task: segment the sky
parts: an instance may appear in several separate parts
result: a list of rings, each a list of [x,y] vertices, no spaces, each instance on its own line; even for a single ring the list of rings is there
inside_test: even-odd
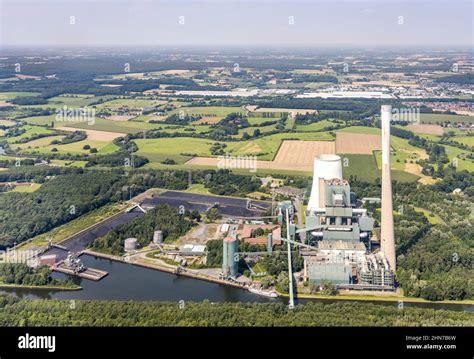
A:
[[[0,0],[0,45],[5,46],[220,46],[361,46],[435,46],[444,47],[473,46],[473,2],[469,0],[436,0],[426,1],[374,0],[370,1],[338,0],[333,1],[307,0]]]

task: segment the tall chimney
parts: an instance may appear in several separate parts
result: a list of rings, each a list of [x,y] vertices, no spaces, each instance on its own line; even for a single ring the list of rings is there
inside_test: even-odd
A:
[[[381,250],[384,254],[392,270],[396,271],[396,256],[395,251],[394,228],[393,212],[392,193],[391,170],[390,165],[390,133],[391,115],[392,109],[391,105],[382,105],[381,110],[382,145],[382,201],[381,224]]]

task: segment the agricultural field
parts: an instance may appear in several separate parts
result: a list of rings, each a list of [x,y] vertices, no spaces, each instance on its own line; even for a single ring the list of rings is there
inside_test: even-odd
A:
[[[87,135],[87,139],[89,140],[102,141],[113,141],[115,138],[120,137],[126,135],[120,133],[112,132],[100,131],[88,129],[81,129],[81,131],[85,132]],[[58,130],[72,132],[79,130],[77,128],[67,127],[60,127],[56,129]]]
[[[177,138],[144,139],[137,139],[135,141],[139,149],[136,154],[146,157],[152,162],[161,162],[168,158],[182,164],[195,156],[210,156],[210,149],[214,141],[206,139],[177,137]]]
[[[34,92],[0,92],[0,100],[2,101],[6,101],[19,97],[27,97],[40,95],[40,93]]]
[[[431,124],[411,124],[406,126],[407,129],[415,133],[416,134],[422,134],[438,136],[442,136],[444,131],[442,126]]]
[[[469,146],[474,147],[474,136],[456,136],[452,138],[453,141]]]
[[[455,164],[457,163],[457,168],[459,171],[466,170],[470,171],[474,171],[474,163],[472,160],[464,159],[469,153],[469,151],[465,151],[460,149],[459,148],[447,145],[442,145],[446,148],[446,152],[450,161]]]
[[[45,134],[49,135],[50,134],[52,135],[56,133],[52,130],[39,126],[35,126],[26,125],[21,128],[25,130],[25,132],[18,136],[10,137],[7,138],[7,142],[12,143],[14,143],[20,140],[26,139],[31,137],[35,135]]]
[[[15,121],[7,120],[0,120],[0,126],[10,127],[16,125],[16,122]]]
[[[13,144],[11,146],[16,149],[18,148],[22,150],[27,149],[36,149],[50,145],[52,141],[58,140],[59,141],[61,140],[66,136],[62,135],[54,135],[52,136],[44,137],[34,140],[25,143]]]
[[[444,122],[459,123],[474,123],[474,116],[458,115],[435,114],[420,114],[420,120],[421,124],[436,124]]]
[[[305,125],[297,125],[296,130],[299,131],[304,132],[309,131],[307,132],[316,131],[321,131],[327,128],[335,125],[335,123],[329,120],[323,120],[318,122]]]
[[[205,107],[180,107],[176,109],[170,111],[166,114],[169,115],[183,113],[187,115],[201,116],[205,118],[208,117],[219,117],[223,118],[231,113],[244,113],[245,111],[240,107],[234,107],[212,106],[207,106]]]
[[[86,122],[69,122],[66,126],[78,129],[87,129],[101,131],[123,133],[137,133],[157,128],[160,128],[161,124],[152,124],[144,122],[126,121],[122,122],[107,120],[99,118],[96,118],[94,123],[90,124]],[[59,127],[61,127],[65,124],[61,123]]]
[[[26,123],[32,125],[42,125],[42,126],[46,125],[51,126],[56,120],[56,115],[49,115],[47,116],[36,116],[28,117],[20,119],[23,123]]]
[[[375,155],[353,154],[339,154],[347,166],[343,166],[343,177],[348,178],[351,176],[357,176],[358,179],[370,182],[374,182],[377,178],[381,178],[381,170],[377,166]],[[418,180],[419,176],[400,170],[392,170],[392,180],[395,180],[403,182],[412,182]]]
[[[359,154],[367,154],[369,155],[373,153],[373,151],[381,149],[381,136],[377,135],[357,133],[351,133],[338,131],[336,134],[336,153]]]
[[[335,148],[334,141],[310,141],[284,140],[281,145],[273,161],[256,160],[257,171],[262,169],[271,170],[283,170],[309,172],[313,171],[313,164],[315,156],[322,154],[335,154]],[[214,167],[218,166],[219,160],[218,158],[206,157],[196,157],[185,164],[190,165]],[[240,154],[236,154],[238,157]]]
[[[25,149],[21,152],[27,153],[32,152],[43,154],[41,153],[50,153],[75,154],[90,154],[90,149],[84,149],[84,146],[88,145],[92,148],[97,148],[97,153],[91,155],[103,155],[112,153],[118,150],[118,147],[112,143],[107,141],[102,141],[92,140],[86,139],[81,141],[60,145],[50,145],[39,147],[40,148]]]
[[[131,108],[138,108],[140,109],[144,107],[151,106],[158,106],[166,103],[166,101],[160,100],[155,100],[139,98],[121,98],[119,99],[115,99],[104,102],[95,106],[98,110],[107,109],[117,109],[126,107]]]

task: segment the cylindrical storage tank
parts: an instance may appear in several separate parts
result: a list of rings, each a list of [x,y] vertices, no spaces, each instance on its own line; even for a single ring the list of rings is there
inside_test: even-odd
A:
[[[267,251],[268,253],[272,253],[273,240],[273,236],[272,233],[269,233],[267,237]]]
[[[315,157],[314,163],[313,182],[311,193],[307,209],[309,210],[313,209],[322,208],[320,202],[320,179],[329,180],[334,179],[338,179],[342,180],[342,166],[341,157],[337,155],[331,154],[323,154]]]
[[[154,232],[153,239],[153,243],[155,244],[159,244],[163,242],[163,232],[161,230],[157,230]]]
[[[225,275],[232,277],[236,277],[238,273],[238,264],[239,260],[238,256],[239,250],[239,242],[237,238],[233,237],[226,237],[223,242],[224,247],[223,254],[223,271]]]
[[[130,252],[136,250],[137,248],[138,241],[137,238],[127,238],[126,240],[125,238],[124,249],[126,252]]]

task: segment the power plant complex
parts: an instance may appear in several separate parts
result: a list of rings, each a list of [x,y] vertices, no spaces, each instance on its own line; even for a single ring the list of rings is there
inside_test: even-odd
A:
[[[340,156],[332,154],[322,154],[315,157],[313,179],[309,201],[304,214],[305,218],[304,228],[298,227],[288,218],[292,218],[295,211],[292,201],[279,202],[273,214],[278,226],[285,223],[285,213],[287,220],[286,225],[287,231],[284,237],[279,226],[277,242],[285,241],[289,248],[279,248],[279,250],[296,253],[304,259],[304,268],[298,279],[311,285],[319,285],[324,281],[329,281],[341,289],[358,290],[394,290],[394,273],[396,266],[390,160],[390,138],[391,106],[381,106],[382,146],[382,204],[380,237],[374,233],[374,220],[365,208],[360,208],[355,193],[351,191],[350,183],[343,178],[343,162]],[[242,223],[227,231],[223,243],[222,278],[239,281],[238,262],[245,253],[239,253],[239,242],[244,241],[234,229],[244,226],[250,227],[255,225]],[[260,243],[266,245],[268,255],[273,249],[275,232],[271,232]],[[292,260],[288,255],[289,268]],[[262,222],[262,226],[272,226]],[[290,283],[293,278],[290,270]]]
[[[356,195],[350,190],[350,184],[342,178],[342,162],[340,156],[328,154],[317,156],[314,161],[314,171],[312,189],[306,212],[305,230],[307,241],[317,247],[318,251],[311,251],[304,255],[305,263],[305,277],[311,284],[317,284],[324,280],[328,280],[339,286],[348,288],[381,289],[393,288],[396,265],[393,216],[392,209],[392,192],[390,166],[390,136],[391,106],[382,106],[381,114],[382,130],[382,207],[381,232],[380,239],[374,238],[374,221],[368,214],[366,209],[357,207]],[[380,243],[380,250],[372,251],[372,243]]]

